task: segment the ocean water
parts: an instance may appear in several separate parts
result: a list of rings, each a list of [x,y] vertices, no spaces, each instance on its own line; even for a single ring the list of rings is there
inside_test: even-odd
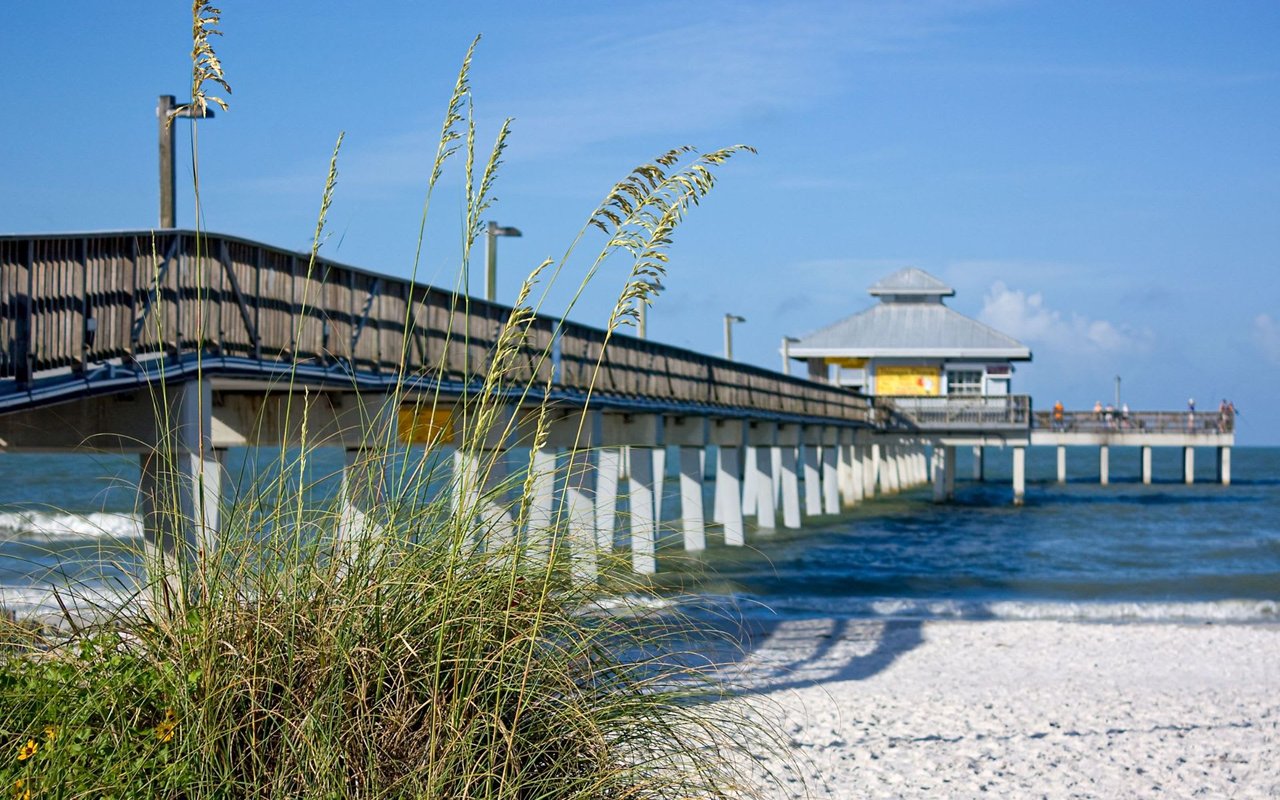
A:
[[[1043,618],[1094,621],[1204,621],[1261,623],[1280,622],[1280,448],[1235,448],[1232,486],[1215,483],[1214,451],[1198,449],[1195,486],[1182,484],[1180,449],[1155,449],[1153,486],[1140,484],[1137,448],[1111,448],[1111,485],[1099,486],[1096,448],[1070,448],[1067,484],[1056,484],[1054,448],[1029,450],[1026,504],[1012,507],[1008,451],[988,449],[985,481],[972,480],[968,450],[962,448],[956,503],[935,506],[928,487],[866,502],[849,513],[811,521],[800,531],[749,532],[746,548],[726,548],[712,527],[707,551],[689,558],[679,548],[678,491],[674,478],[667,479],[658,583],[674,596],[695,595],[699,603],[728,604],[746,617]],[[109,593],[138,567],[132,554],[142,535],[134,507],[137,459],[80,455],[0,454],[0,605],[20,613],[49,613],[51,585],[73,585]],[[309,468],[319,497],[336,489],[341,453],[320,451]],[[260,476],[262,458],[233,450],[228,470],[242,482]]]

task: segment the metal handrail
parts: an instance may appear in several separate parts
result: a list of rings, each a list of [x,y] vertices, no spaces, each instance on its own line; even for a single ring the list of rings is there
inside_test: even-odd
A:
[[[1235,415],[1233,411],[1130,411],[1116,410],[1104,411],[1064,411],[1058,420],[1052,411],[1038,411],[1033,414],[1032,427],[1037,430],[1064,432],[1099,433],[1156,433],[1203,434],[1234,433]]]
[[[1025,395],[947,395],[943,396],[878,396],[873,399],[877,421],[887,427],[914,429],[1001,429],[1024,430],[1030,428],[1031,398]]]
[[[317,258],[308,269],[309,255],[230,236],[181,230],[40,235],[0,235],[0,397],[54,381],[83,381],[105,363],[124,369],[157,359],[180,363],[197,355],[269,365],[291,365],[386,381],[400,374],[463,384],[484,378],[492,349],[509,318],[510,307]],[[605,330],[549,317],[537,319],[505,378],[513,385],[547,386],[559,394],[590,391],[598,397],[821,419],[844,424],[871,424],[869,400],[850,391],[676,347],[613,334],[601,360]]]

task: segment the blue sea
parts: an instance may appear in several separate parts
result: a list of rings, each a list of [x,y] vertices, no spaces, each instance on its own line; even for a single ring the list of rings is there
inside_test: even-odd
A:
[[[1067,484],[1056,484],[1054,448],[1029,450],[1026,504],[1013,507],[1008,450],[988,449],[984,481],[973,480],[968,450],[962,448],[956,502],[935,506],[928,486],[866,502],[841,516],[815,518],[799,531],[749,532],[747,548],[726,548],[712,527],[706,552],[690,559],[679,548],[677,487],[673,477],[666,481],[664,533],[659,553],[659,586],[732,605],[748,617],[1026,618],[1092,621],[1204,621],[1250,623],[1280,621],[1280,448],[1234,448],[1231,486],[1217,484],[1212,449],[1197,450],[1195,485],[1182,483],[1180,449],[1155,449],[1155,484],[1140,484],[1138,449],[1111,448],[1111,485],[1099,486],[1096,448],[1070,448]],[[0,605],[20,613],[49,613],[49,585],[108,585],[132,569],[129,553],[141,538],[133,490],[139,478],[136,458],[78,455],[0,454]],[[341,452],[318,456],[312,468],[317,476],[338,474]],[[230,472],[240,475],[253,454],[231,452]],[[336,479],[320,485],[336,490]]]

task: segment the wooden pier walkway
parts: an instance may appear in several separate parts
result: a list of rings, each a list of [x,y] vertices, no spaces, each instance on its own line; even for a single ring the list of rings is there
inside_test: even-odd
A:
[[[467,400],[481,388],[512,309],[420,284],[229,236],[169,230],[0,236],[0,452],[94,449],[142,453],[144,487],[171,473],[185,484],[184,531],[160,531],[146,516],[149,541],[205,546],[216,540],[222,495],[220,457],[228,447],[294,444],[301,435],[287,408],[309,402],[311,433],[346,451],[351,473],[377,456],[369,432],[372,424],[392,425],[405,445],[429,440],[453,447],[456,475],[474,473],[482,455],[461,446]],[[1011,449],[1014,502],[1023,501],[1025,447],[1042,444],[1071,445],[1110,445],[1218,446],[1226,483],[1233,433],[1158,414],[1136,413],[1124,427],[1098,429],[1088,417],[1072,413],[1067,424],[1054,426],[1025,396],[876,398],[716,357],[550,317],[534,320],[505,379],[512,434],[478,445],[490,452],[531,445],[520,417],[549,402],[556,420],[537,460],[551,475],[564,472],[572,481],[541,480],[529,529],[566,518],[581,574],[595,575],[594,548],[610,547],[621,524],[637,571],[653,572],[667,450],[678,447],[681,513],[678,526],[688,551],[705,548],[710,517],[728,546],[745,543],[745,516],[760,530],[801,527],[805,518],[834,514],[869,497],[933,482],[935,500],[954,496],[956,446]],[[704,514],[701,489],[708,470],[715,474],[715,509]],[[153,451],[168,430],[177,461],[159,465]],[[628,495],[630,512],[624,521],[615,513],[620,492]],[[164,384],[166,406],[158,406],[150,389]],[[509,508],[494,507],[494,514],[513,524]],[[431,412],[423,419],[423,397],[431,398]],[[492,487],[470,487],[478,498]]]

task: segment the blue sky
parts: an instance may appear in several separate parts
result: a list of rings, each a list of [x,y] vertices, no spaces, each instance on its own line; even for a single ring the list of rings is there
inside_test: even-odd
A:
[[[707,149],[743,142],[760,153],[728,164],[714,193],[679,232],[665,291],[650,314],[650,338],[718,353],[724,312],[744,315],[734,340],[737,357],[777,369],[780,337],[806,333],[868,306],[867,286],[895,268],[918,265],[956,287],[951,305],[1027,342],[1036,356],[1013,382],[1043,409],[1058,399],[1081,409],[1112,398],[1116,374],[1133,408],[1180,409],[1192,395],[1202,409],[1230,396],[1240,408],[1240,442],[1280,445],[1280,277],[1280,4],[1265,2],[584,3],[271,2],[223,0],[223,38],[214,41],[233,90],[230,111],[198,128],[204,223],[208,229],[301,249],[309,243],[332,143],[346,131],[326,256],[399,276],[409,274],[429,161],[458,65],[473,35],[484,34],[472,75],[480,138],[488,143],[504,116],[516,119],[492,217],[525,233],[500,242],[500,299],[511,299],[520,273],[565,248],[609,186],[636,165],[679,143]],[[0,231],[19,232],[147,228],[156,223],[155,97],[189,90],[189,3],[11,3],[0,36]],[[456,272],[462,195],[456,174],[434,199],[424,278],[450,284]],[[623,278],[617,270],[600,277],[573,317],[601,325]],[[179,225],[194,224],[189,192],[180,198]],[[553,290],[548,308],[562,307],[573,286]]]

